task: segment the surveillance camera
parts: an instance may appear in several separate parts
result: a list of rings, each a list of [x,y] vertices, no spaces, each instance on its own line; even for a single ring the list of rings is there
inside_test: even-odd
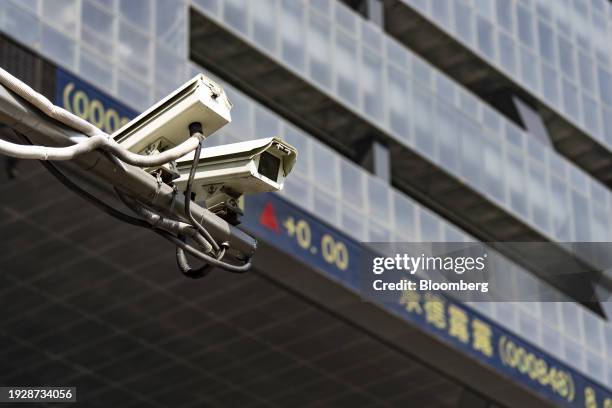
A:
[[[236,201],[244,194],[275,191],[283,189],[284,180],[290,173],[295,163],[297,156],[297,150],[292,146],[278,138],[273,137],[206,148],[202,150],[195,175],[192,188],[195,198],[204,201],[209,209],[214,210],[215,206],[230,207],[234,212],[237,206]],[[174,182],[179,190],[185,191],[193,159],[193,152],[177,160],[177,169],[180,175]]]
[[[178,145],[190,137],[188,126],[192,123],[197,122],[202,123],[204,136],[207,137],[231,121],[230,111],[232,106],[225,93],[221,87],[203,74],[199,74],[184,84],[172,93],[115,132],[112,136],[117,142],[130,151],[143,154],[151,154],[163,151]],[[163,166],[166,171],[171,169],[167,166]],[[156,169],[147,169],[151,171]]]

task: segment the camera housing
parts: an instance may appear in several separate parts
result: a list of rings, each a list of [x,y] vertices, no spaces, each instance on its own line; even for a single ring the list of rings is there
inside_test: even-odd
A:
[[[203,135],[207,137],[231,121],[230,111],[232,106],[223,89],[214,81],[202,74],[198,74],[169,95],[154,105],[112,134],[113,139],[132,152],[143,154],[151,154],[158,153],[178,145],[190,137],[188,125],[195,122],[200,122],[203,127]],[[169,164],[156,168],[147,169],[150,173],[161,168],[173,178],[178,175],[173,165]]]
[[[238,200],[245,194],[277,191],[283,188],[284,180],[290,173],[297,159],[297,150],[291,145],[276,137],[272,137],[242,142],[229,144],[203,149],[200,156],[192,187],[195,200],[204,201],[207,208],[214,212],[220,212],[221,216],[241,213],[238,207]],[[193,152],[177,160],[177,169],[180,175],[174,182],[180,191],[185,191],[193,161]]]

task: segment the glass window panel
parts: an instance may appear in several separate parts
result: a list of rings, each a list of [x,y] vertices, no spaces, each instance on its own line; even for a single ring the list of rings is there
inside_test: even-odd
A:
[[[435,20],[440,23],[444,26],[448,26],[449,14],[449,4],[448,0],[436,0],[431,2],[432,6],[432,14]]]
[[[497,303],[497,313],[499,320],[504,326],[512,329],[516,327],[516,308],[513,304],[508,302],[509,303]],[[506,275],[514,275],[514,269],[510,269]]]
[[[314,212],[320,216],[326,221],[334,225],[337,223],[337,210],[338,200],[333,196],[324,191],[319,189],[315,189],[314,194]]]
[[[512,10],[513,2],[508,0],[496,0],[496,9],[497,21],[499,25],[507,30],[508,32],[513,33],[513,14]]]
[[[379,28],[367,20],[361,20],[361,33],[363,44],[369,47],[374,51],[379,52],[382,48],[382,38],[381,33]]]
[[[540,0],[536,2],[536,11],[539,16],[543,19],[547,21],[551,21],[552,20],[552,16],[551,3],[547,0]]]
[[[525,190],[524,185],[525,177],[524,162],[521,154],[509,148],[507,151],[506,171],[505,171],[508,182],[510,205],[513,210],[522,216],[527,217],[527,210]]]
[[[524,145],[524,140],[525,138],[523,133],[513,124],[509,122],[505,122],[505,134],[506,142],[517,147],[520,150],[522,150]]]
[[[273,54],[276,52],[277,26],[278,17],[276,11],[276,0],[251,0],[251,10],[253,37],[256,43],[272,53]],[[286,23],[283,19],[283,25]]]
[[[541,67],[541,74],[543,86],[543,93],[546,99],[554,104],[558,104],[558,85],[557,74],[555,70],[546,63],[542,62]]]
[[[74,36],[76,34],[77,8],[75,0],[54,0],[50,1],[42,1],[42,14],[44,21],[69,34]]]
[[[525,48],[521,46],[521,77],[530,88],[534,90],[538,90],[537,68],[538,64],[535,62],[538,60],[536,56]]]
[[[609,38],[607,32],[607,28],[608,20],[603,16],[599,14],[591,14],[592,20],[590,27],[591,31],[589,38],[594,44],[596,58],[606,65],[610,66],[610,59]]]
[[[517,12],[518,34],[521,42],[525,45],[529,47],[534,47],[534,35],[533,20],[532,15],[530,11],[524,7],[517,5]]]
[[[557,36],[558,40],[559,60],[562,72],[568,77],[572,79],[575,78],[575,69],[573,55],[573,48],[572,44],[561,36]]]
[[[482,132],[482,128],[474,125],[466,120],[460,120],[459,125],[459,129],[461,137],[461,153],[462,157],[461,168],[463,176],[472,186],[481,187],[481,181],[482,169],[481,165],[482,157],[482,140],[479,136]]]
[[[590,57],[580,51],[578,54],[578,59],[580,75],[580,83],[583,89],[586,89],[594,94],[595,91],[594,76],[593,71],[594,61]]]
[[[587,198],[580,193],[573,191],[572,194],[573,216],[574,224],[574,239],[577,241],[587,242],[591,240],[590,229],[590,215]]]
[[[559,5],[555,7],[555,14],[556,18],[555,21],[557,26],[558,32],[565,33],[565,35],[571,36],[572,31],[571,26],[569,15],[569,0],[560,0]]]
[[[408,69],[408,52],[403,45],[398,44],[394,39],[390,37],[385,38],[386,47],[386,51],[387,59],[394,64],[404,69]]]
[[[187,33],[186,15],[187,9],[181,6],[178,6],[174,0],[156,0],[156,38],[162,43],[178,54],[183,55],[186,53]]]
[[[119,7],[120,15],[133,24],[137,25],[141,30],[148,31],[150,27],[151,13],[151,2],[148,0],[120,0]]]
[[[549,161],[548,162],[550,167],[550,171],[562,180],[567,179],[567,168],[569,167],[566,160],[554,152],[548,156]]]
[[[297,2],[293,0],[283,0],[282,5],[282,57],[288,64],[299,70],[304,70],[304,40],[305,36],[304,19],[303,17],[304,13],[303,7],[301,2]]]
[[[415,142],[417,149],[431,158],[434,158],[434,147],[433,131],[432,127],[434,122],[432,115],[432,99],[429,93],[423,91],[417,84],[413,84],[413,106],[414,130]]]
[[[478,116],[478,110],[479,104],[477,98],[470,93],[466,90],[460,88],[460,104],[462,111],[466,112],[469,116],[476,117]]]
[[[352,237],[360,241],[367,239],[365,236],[365,230],[366,224],[364,221],[365,215],[358,212],[354,211],[347,207],[342,207],[342,211],[340,212],[342,227],[342,229],[348,233]]]
[[[369,208],[370,215],[378,222],[387,224],[390,220],[389,197],[389,188],[387,184],[380,179],[373,177],[367,177],[367,185]]]
[[[550,186],[551,196],[550,209],[552,221],[552,230],[553,236],[558,237],[559,241],[564,242],[571,241],[571,218],[569,198],[567,194],[567,185],[556,177],[550,177]],[[550,174],[555,174],[551,172]]]
[[[103,58],[96,54],[90,52],[83,48],[80,50],[80,59],[79,70],[84,79],[86,79],[99,88],[107,90],[113,90],[112,73],[112,69],[109,65],[102,62]]]
[[[313,145],[313,162],[314,178],[317,182],[320,188],[323,188],[329,191],[336,191],[337,187],[336,164],[338,160],[338,156],[333,152],[317,143]]]
[[[282,195],[290,201],[295,203],[304,208],[311,211],[311,207],[310,194],[311,190],[308,182],[296,174],[286,179],[283,190],[281,192]]]
[[[455,99],[455,92],[456,88],[449,78],[439,71],[435,76],[436,87],[437,93],[437,97],[450,104],[453,104]]]
[[[419,208],[418,211],[419,215],[420,231],[420,242],[438,242],[441,238],[439,228],[439,223],[437,218],[432,214],[428,211],[423,208]]]
[[[589,177],[582,170],[575,166],[569,164],[569,175],[570,183],[575,189],[579,191],[585,195],[588,195],[588,191]]]
[[[118,94],[122,101],[124,101],[138,111],[143,111],[150,105],[149,89],[150,87],[143,82],[125,73],[120,72],[118,78]]]
[[[554,35],[551,27],[547,24],[540,20],[538,22],[538,31],[539,47],[540,53],[546,60],[552,64],[555,64],[555,48]]]
[[[16,6],[9,2],[5,3],[5,15],[4,30],[10,35],[22,42],[35,48],[39,44],[40,38],[40,24],[38,18],[18,6]]]
[[[16,1],[20,4],[19,5],[25,8],[26,8],[33,13],[36,14],[38,13],[38,8],[39,0],[10,0],[12,1]]]
[[[493,8],[492,10],[493,2],[490,0],[474,0],[474,9],[488,20],[491,21],[493,18]]]
[[[528,184],[531,209],[531,216],[534,223],[540,228],[545,231],[548,231],[549,227],[548,218],[548,205],[549,201],[547,196],[546,175],[545,169],[534,162],[530,160],[529,165],[529,180]]]
[[[372,242],[389,242],[391,239],[391,233],[388,227],[383,226],[376,222],[370,217],[368,227],[368,240]]]
[[[258,107],[256,107],[255,112],[255,134],[259,137],[271,137],[279,135],[279,119],[275,115],[268,111]]]
[[[579,313],[578,306],[574,303],[566,302],[561,303],[562,308],[562,312],[561,314],[563,322],[564,333],[571,336],[576,339],[582,339],[582,332],[579,317]]]
[[[519,333],[533,342],[537,344],[539,343],[539,337],[540,325],[535,323],[532,309],[531,313],[528,316],[525,312],[520,312],[519,317]],[[526,290],[529,290],[533,288],[537,281],[533,282],[529,278],[527,285]]]
[[[502,67],[512,74],[516,74],[516,57],[515,44],[512,38],[508,36],[501,31],[498,31],[498,48],[500,53],[499,56],[499,60]]]
[[[246,35],[247,33],[247,9],[248,5],[247,0],[226,0],[221,3],[224,5],[224,10],[223,17],[226,22],[232,27],[242,33]]]
[[[463,232],[456,227],[449,223],[443,223],[443,240],[447,242],[463,242],[468,237]]]
[[[527,134],[526,143],[527,141],[527,150],[529,157],[533,158],[536,162],[544,161],[546,157],[546,149],[543,143],[539,140],[534,137],[530,134]]]
[[[555,302],[541,302],[541,308],[542,316],[547,323],[555,327],[559,326],[559,303]]]
[[[313,8],[327,16],[329,16],[330,10],[330,0],[311,0],[310,2],[309,0],[309,5]]]
[[[599,352],[602,348],[602,343],[601,339],[602,333],[602,326],[601,321],[590,312],[584,312],[583,315],[584,337],[586,341],[587,346]]]
[[[588,352],[586,354],[586,370],[591,378],[604,378],[604,368],[605,360],[602,359],[600,353],[602,348],[596,348],[597,354]],[[588,333],[587,336],[587,344],[589,340]]]
[[[608,192],[604,186],[595,180],[591,180],[589,184],[590,190],[590,194],[592,201],[601,205],[606,205],[608,196]]]
[[[593,210],[593,216],[591,220],[592,236],[593,241],[600,242],[609,242],[610,231],[608,225],[609,221],[609,214],[608,210],[601,205],[593,204],[592,208]]]
[[[340,163],[341,183],[341,191],[343,200],[350,203],[359,208],[365,208],[364,197],[364,175],[363,171],[349,162],[343,160]]]
[[[470,7],[466,5],[462,2],[454,2],[454,16],[456,31],[460,38],[470,45],[473,41],[473,19],[472,13]]]
[[[585,94],[582,94],[582,99],[583,113],[584,124],[587,130],[597,137],[599,137],[600,133],[599,114],[599,110],[597,105],[594,99]]]
[[[357,105],[357,90],[358,88],[356,71],[357,61],[357,52],[354,40],[343,34],[337,31],[336,40],[336,44],[335,65],[337,78],[336,85],[339,96],[352,104]]]
[[[422,86],[431,87],[432,81],[432,76],[433,70],[426,62],[419,58],[417,57],[412,59],[412,72],[415,80]]]
[[[70,39],[66,36],[51,28],[43,24],[42,35],[42,43],[41,48],[43,53],[54,61],[61,62],[62,65],[69,68],[73,68],[75,61],[75,51],[76,47],[75,42]]]
[[[497,133],[501,131],[501,118],[499,114],[491,108],[487,106],[483,106],[482,114],[483,120],[483,124],[490,129]]]
[[[408,78],[406,74],[399,70],[397,70],[391,66],[388,66],[388,81],[389,85],[388,89],[389,107],[390,112],[389,117],[391,129],[404,140],[409,143],[410,141],[409,137],[408,112],[410,111],[409,104],[410,98],[408,92]]]
[[[412,201],[401,193],[394,191],[393,195],[394,197],[394,224],[396,228],[401,235],[409,237],[415,237],[415,207]]]
[[[155,74],[156,81],[167,81],[170,88],[165,90],[166,93],[170,93],[180,85],[184,80],[184,64],[178,56],[161,47],[156,47],[155,54],[155,67],[156,71]]]
[[[427,11],[427,0],[405,0],[422,12],[426,13]]]
[[[563,79],[563,106],[566,113],[575,120],[578,121],[580,120],[580,116],[578,100],[578,95],[576,87],[566,79]]]
[[[254,105],[244,96],[241,94],[228,87],[224,87],[227,95],[233,105],[231,112],[232,121],[227,125],[223,129],[236,135],[248,135],[252,133],[253,129],[251,118],[252,109]],[[260,137],[265,137],[265,135],[261,135]]]
[[[194,4],[201,7],[201,8],[210,12],[214,15],[215,15],[219,12],[218,0],[192,0]]]
[[[310,75],[315,81],[324,87],[331,88],[331,75],[330,62],[332,61],[331,38],[331,32],[329,20],[318,16],[315,12],[311,12],[308,28],[308,48]]]
[[[119,38],[119,43],[117,47],[117,56],[118,62],[128,69],[133,71],[142,77],[147,78],[149,74],[151,48],[149,38],[141,33],[130,28],[129,26],[122,22],[120,25]]]
[[[572,340],[566,339],[564,343],[564,349],[565,361],[580,370],[584,365],[583,358],[584,348],[578,343]]]
[[[357,29],[357,17],[348,7],[343,4],[339,2],[334,2],[335,8],[335,20],[338,24],[340,26],[355,36]]]
[[[459,138],[456,130],[458,126],[458,120],[459,114],[454,112],[454,109],[442,102],[438,102],[437,116],[438,120],[438,137],[439,149],[438,153],[440,162],[449,170],[458,170],[458,156]]]
[[[483,147],[483,154],[482,158],[483,162],[484,178],[484,187],[485,191],[500,202],[504,202],[504,188],[505,186],[503,174],[503,169],[500,164],[502,161],[502,155],[501,150],[498,144],[491,140],[485,143]]]
[[[608,71],[598,64],[597,69],[599,86],[600,96],[601,98],[607,105],[612,106],[612,76],[609,71]]]
[[[363,220],[366,218],[364,214],[354,211],[346,206],[343,206],[341,213],[341,223],[343,230],[347,232],[354,238],[361,241],[366,239],[365,234],[365,228],[366,224]]]
[[[113,26],[113,16],[105,11],[85,0],[82,4],[82,13],[81,36],[83,41],[106,55],[112,54]]]
[[[494,58],[494,54],[495,52],[493,40],[494,38],[494,30],[492,24],[480,17],[478,17],[477,20],[478,46],[480,50],[485,55],[490,58]]]
[[[385,98],[381,91],[384,89],[382,85],[383,80],[382,75],[382,71],[381,58],[378,56],[369,52],[364,49],[362,52],[362,77],[363,105],[365,112],[369,115],[378,120],[382,120],[383,116],[383,111]]]

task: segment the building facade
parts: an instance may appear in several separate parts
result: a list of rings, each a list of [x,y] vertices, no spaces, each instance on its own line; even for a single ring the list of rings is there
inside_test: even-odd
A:
[[[357,242],[477,241],[612,242],[612,16],[612,4],[603,0],[374,0],[364,1],[315,0],[7,0],[0,3],[0,31],[128,108],[126,112],[104,117],[64,87],[55,99],[111,133],[133,112],[142,111],[200,71],[220,81],[233,104],[232,123],[206,141],[211,145],[279,135],[299,149],[299,160],[280,197]],[[605,388],[612,389],[612,324],[608,323],[605,304],[586,307],[573,293],[534,273],[529,265],[512,258],[501,247],[495,254],[513,288],[536,287],[558,291],[559,302],[472,302],[468,307]],[[587,255],[560,245],[558,256],[583,261]]]

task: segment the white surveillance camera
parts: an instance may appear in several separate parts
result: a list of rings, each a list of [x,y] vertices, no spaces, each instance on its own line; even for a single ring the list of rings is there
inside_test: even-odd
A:
[[[184,84],[172,93],[115,132],[112,136],[117,142],[130,151],[143,154],[151,154],[163,151],[178,145],[190,137],[189,124],[196,122],[202,123],[204,136],[207,137],[231,121],[230,111],[232,106],[223,89],[217,84],[203,74],[199,74]],[[151,171],[155,169],[147,169]]]
[[[192,191],[195,195],[196,200],[204,200],[209,209],[217,204],[222,203],[235,205],[235,201],[244,194],[277,191],[283,188],[284,180],[290,173],[295,163],[297,156],[297,150],[292,146],[279,138],[273,137],[206,148],[202,150],[192,186]],[[179,190],[185,191],[193,159],[193,152],[177,160],[177,168],[181,176],[174,181]]]

